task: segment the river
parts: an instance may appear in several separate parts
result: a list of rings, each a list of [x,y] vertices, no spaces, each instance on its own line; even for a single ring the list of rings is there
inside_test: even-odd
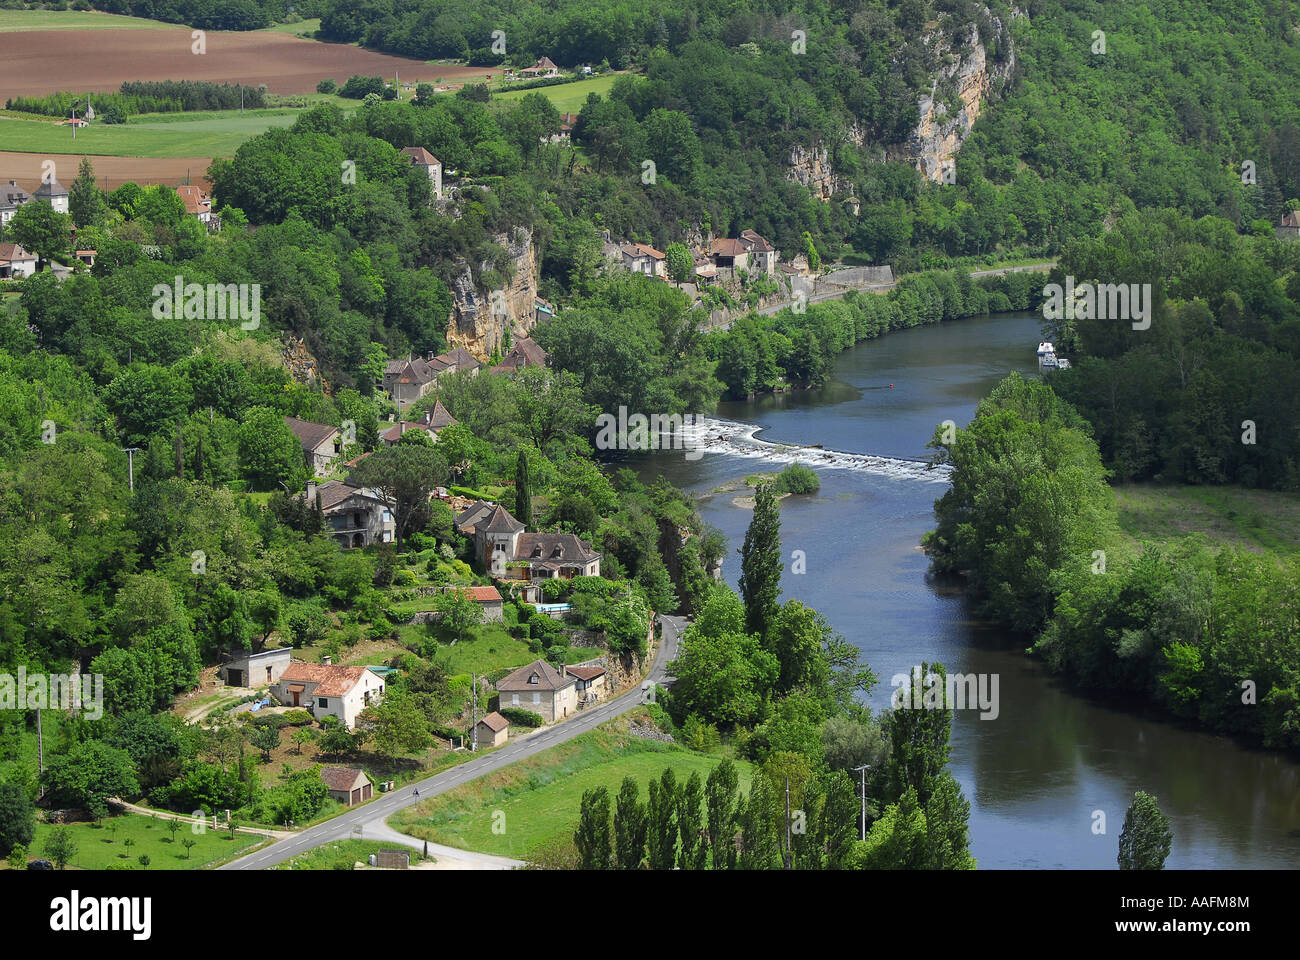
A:
[[[969,423],[976,404],[1011,369],[1035,376],[1039,321],[1033,315],[1001,315],[903,331],[858,345],[837,358],[835,378],[822,389],[720,404],[711,427],[713,450],[692,461],[680,450],[638,456],[632,464],[647,481],[659,474],[701,497],[701,512],[730,542],[723,575],[734,588],[740,572],[737,552],[752,512],[732,501],[746,490],[709,495],[715,488],[754,472],[779,469],[746,434],[760,426],[759,441],[823,446],[827,451],[873,455],[873,460],[813,454],[822,483],[818,495],[782,500],[783,594],[814,606],[858,648],[880,679],[869,700],[874,708],[888,708],[891,678],[924,661],[942,661],[950,672],[998,674],[1000,711],[996,719],[982,719],[975,709],[956,712],[950,765],[971,804],[971,846],[981,868],[1114,868],[1124,814],[1136,789],[1156,795],[1175,832],[1168,868],[1275,868],[1300,866],[1300,764],[1214,736],[1190,731],[1140,711],[1108,706],[1068,692],[1023,650],[1024,642],[972,617],[960,586],[936,582],[917,543],[934,524],[933,502],[946,488],[945,476],[912,462],[929,456],[926,444],[939,422]],[[792,574],[792,552],[806,556],[806,574]]]

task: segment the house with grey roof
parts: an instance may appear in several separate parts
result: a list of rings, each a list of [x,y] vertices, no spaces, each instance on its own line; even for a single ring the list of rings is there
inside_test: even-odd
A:
[[[284,420],[299,441],[308,465],[318,475],[330,472],[336,463],[340,452],[339,430],[331,425],[314,423],[285,415]]]
[[[546,723],[552,723],[563,719],[577,709],[576,679],[568,675],[565,667],[556,668],[546,661],[539,659],[505,676],[497,682],[500,709],[513,708],[526,710],[540,715]]]

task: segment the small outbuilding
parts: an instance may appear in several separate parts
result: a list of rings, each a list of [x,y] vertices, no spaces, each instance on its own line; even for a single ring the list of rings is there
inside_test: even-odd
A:
[[[496,747],[506,743],[508,736],[509,721],[498,712],[494,711],[478,721],[476,738],[478,747]]]
[[[263,650],[256,653],[245,651],[232,655],[227,661],[220,665],[219,674],[223,682],[228,686],[254,688],[276,684],[291,663],[292,648],[288,647]]]
[[[361,769],[341,767],[322,767],[321,776],[329,790],[329,795],[349,807],[370,800],[373,795],[373,785]]]

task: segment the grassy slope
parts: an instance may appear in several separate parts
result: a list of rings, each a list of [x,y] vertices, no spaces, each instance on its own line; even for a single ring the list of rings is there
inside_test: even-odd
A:
[[[166,821],[135,814],[106,818],[99,826],[89,823],[69,824],[78,849],[68,866],[100,871],[114,865],[128,865],[137,870],[193,870],[217,863],[263,842],[264,838],[250,834],[236,833],[233,838],[225,831],[218,833],[210,829],[201,834],[192,833],[190,824],[184,822],[176,833],[174,843]],[[32,857],[45,857],[44,845],[54,825],[39,823],[29,852]],[[197,842],[188,855],[182,841],[187,835]],[[136,859],[146,853],[151,861],[148,868],[142,868]],[[110,824],[117,826],[115,835],[109,828]],[[134,841],[129,848],[124,842],[128,839]]]
[[[474,639],[451,644],[439,643],[438,658],[444,662],[450,674],[487,673],[507,667],[518,667],[536,660],[539,655],[532,652],[527,643],[513,638],[500,625],[490,624],[474,628]],[[565,662],[572,664],[580,663],[599,655],[601,651],[588,648],[570,647]],[[417,642],[427,636],[424,627],[405,625],[397,628],[403,642]]]
[[[545,95],[561,113],[568,112],[577,113],[585,103],[589,93],[606,94],[619,74],[609,73],[603,75],[587,78],[570,83],[532,89],[516,90],[496,94],[500,99],[517,100],[530,93],[539,92]]]
[[[524,859],[551,842],[573,833],[578,820],[581,794],[586,790],[604,785],[611,792],[611,804],[624,777],[631,776],[638,782],[642,802],[646,800],[648,779],[659,777],[667,766],[673,767],[680,784],[697,770],[703,780],[721,759],[694,753],[676,745],[638,738],[626,733],[627,718],[621,718],[594,731],[396,814],[390,821],[392,826],[410,835],[469,850]],[[747,791],[752,772],[749,765],[738,761],[742,792]],[[493,833],[494,811],[505,813],[505,833]]]
[[[355,862],[365,863],[369,854],[394,849],[394,844],[386,842],[348,839],[318,847],[275,866],[270,868],[274,870],[328,870],[333,868],[336,863],[345,862],[350,870]],[[399,847],[400,851],[409,853],[411,866],[415,866],[422,858],[420,852],[412,848]],[[436,858],[430,856],[429,861],[436,862]]]
[[[1121,527],[1130,538],[1147,542],[1166,543],[1197,533],[1203,534],[1216,544],[1226,544],[1253,551],[1273,550],[1283,554],[1300,552],[1300,497],[1286,493],[1245,489],[1237,487],[1204,487],[1142,484],[1116,487]]]

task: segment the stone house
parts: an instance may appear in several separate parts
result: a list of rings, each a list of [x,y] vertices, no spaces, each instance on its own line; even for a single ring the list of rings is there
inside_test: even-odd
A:
[[[291,663],[292,649],[288,647],[281,647],[257,652],[243,651],[233,654],[219,667],[219,677],[229,686],[252,688],[274,685],[280,678]]]
[[[211,197],[196,185],[181,185],[175,189],[185,205],[185,211],[187,215],[195,217],[210,233],[220,232],[221,227],[221,218],[212,209]]]
[[[350,807],[373,798],[373,785],[364,772],[357,768],[334,767],[322,767],[321,776],[329,790],[329,796]]]
[[[432,386],[440,370],[421,358],[409,358],[405,360],[391,360],[387,362],[383,382],[383,389],[389,394],[401,412],[424,396]]]
[[[559,76],[559,68],[549,57],[543,56],[531,67],[523,68],[518,72],[528,78],[534,78],[555,77]]]
[[[1300,211],[1288,211],[1283,215],[1280,224],[1275,230],[1277,238],[1285,240],[1300,240]]]
[[[766,274],[771,274],[776,271],[777,263],[777,253],[774,247],[764,238],[752,230],[746,230],[741,232],[739,240],[749,254],[749,259],[753,269],[758,270]]]
[[[494,586],[473,586],[462,588],[481,609],[486,622],[501,621],[504,615],[503,610],[504,602],[502,596]]]
[[[716,239],[709,246],[709,256],[718,270],[730,270],[749,269],[749,251],[739,239],[730,238]]]
[[[429,177],[435,200],[443,200],[442,176],[443,170],[441,162],[423,147],[405,147],[400,151],[402,156],[406,157],[413,166],[421,170]]]
[[[509,721],[498,712],[494,711],[479,720],[476,726],[476,738],[477,746],[490,748],[500,746],[507,742],[508,736]]]
[[[486,572],[496,578],[524,580],[530,582],[554,578],[569,579],[578,576],[599,576],[601,555],[574,534],[560,533],[526,533],[524,525],[498,504],[478,501],[455,518],[457,532],[474,538],[476,558]]]
[[[340,452],[339,435],[338,429],[330,425],[314,423],[285,415],[284,421],[298,439],[301,445],[308,466],[318,475],[329,473],[337,461]]]
[[[69,194],[66,188],[55,179],[51,178],[47,180],[43,180],[32,195],[33,199],[40,200],[47,203],[57,212],[67,214],[69,210]]]
[[[604,698],[608,689],[607,672],[603,667],[595,666],[575,666],[566,668],[568,675],[576,679],[576,691],[578,702],[582,705],[587,705]]]
[[[458,422],[438,400],[432,410],[427,411],[419,421],[401,421],[379,433],[379,439],[387,446],[395,446],[404,434],[414,431],[423,431],[435,440],[439,431]]]
[[[366,666],[336,666],[326,663],[316,665],[294,660],[282,673],[272,692],[280,703],[288,706],[306,708],[318,721],[327,716],[335,716],[348,730],[355,729],[357,718],[364,709],[381,698],[384,690],[384,680]]]
[[[330,481],[317,487],[313,482],[308,484],[306,496],[308,505],[313,505],[318,492],[325,521],[325,531],[344,547],[363,547],[378,543],[389,543],[395,540],[395,523],[390,503],[369,488],[357,487],[341,481]]]
[[[0,279],[17,279],[32,276],[36,271],[38,258],[17,244],[13,243],[0,243]]]
[[[563,667],[559,670],[544,660],[538,659],[506,676],[497,682],[500,708],[515,708],[527,710],[540,715],[546,723],[552,723],[565,718],[577,709],[576,680],[565,672]]]
[[[520,369],[529,366],[545,366],[547,361],[547,352],[531,338],[525,337],[516,340],[510,352],[503,358],[499,364],[491,368],[490,372],[512,375]]]
[[[6,185],[0,185],[0,225],[7,224],[14,216],[18,208],[30,201],[31,196],[11,178]]]

